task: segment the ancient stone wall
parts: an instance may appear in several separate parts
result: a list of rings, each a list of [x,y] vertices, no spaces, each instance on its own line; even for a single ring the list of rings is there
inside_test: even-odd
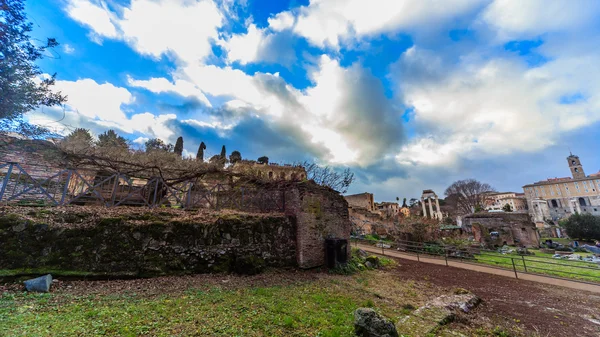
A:
[[[130,214],[120,217],[101,217],[77,212],[77,207],[73,207],[73,211],[65,214],[62,222],[74,222],[74,224],[52,225],[43,220],[31,220],[32,217],[6,213],[0,217],[0,269],[22,269],[70,271],[76,274],[87,273],[117,276],[149,276],[171,274],[221,272],[234,270],[240,258],[254,257],[269,266],[296,266],[296,223],[286,216],[274,214],[263,216],[244,214],[232,214],[222,215],[210,220],[187,219],[170,220],[152,213],[144,214]]]
[[[500,246],[504,244],[529,247],[535,247],[539,245],[539,235],[535,226],[528,214],[516,213],[477,213],[468,215],[463,218],[463,226],[473,234],[475,240],[491,246]]]
[[[294,188],[286,190],[286,214],[295,216],[297,232],[297,265],[302,268],[311,268],[325,265],[325,240],[329,238],[350,239],[351,224],[348,214],[348,205],[345,199],[337,192],[328,188],[322,187],[310,182],[297,184]],[[350,249],[348,245],[348,256],[350,256]]]

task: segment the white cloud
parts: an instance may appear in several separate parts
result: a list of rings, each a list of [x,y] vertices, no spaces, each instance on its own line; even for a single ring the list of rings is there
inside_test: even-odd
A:
[[[154,93],[173,92],[185,97],[194,97],[209,107],[211,107],[211,104],[204,94],[191,82],[184,80],[177,80],[173,83],[165,78],[152,78],[148,80],[135,80],[130,77],[128,79],[128,85],[135,87],[139,87],[144,88]]]
[[[118,122],[126,119],[125,115],[121,109],[122,105],[130,104],[135,100],[130,92],[124,88],[117,87],[109,83],[99,84],[91,79],[84,79],[75,81],[56,81],[56,89],[61,91],[68,96],[67,107],[89,118],[102,120],[110,122]]]
[[[399,71],[395,76],[399,84],[405,104],[414,108],[413,123],[421,133],[397,155],[400,162],[413,161],[429,165],[440,165],[454,163],[460,157],[476,159],[524,151],[531,152],[542,150],[557,141],[564,133],[600,121],[600,98],[597,93],[600,88],[600,71],[583,66],[600,62],[600,56],[592,51],[573,57],[557,59],[531,69],[520,59],[498,57],[491,59],[481,59],[465,56],[462,62],[453,68],[433,53],[414,47],[404,53],[398,65]],[[572,104],[561,104],[561,98],[578,94],[586,98]]]
[[[590,25],[597,25],[598,16],[600,12],[600,2],[593,0],[565,1],[561,0],[530,0],[524,1],[496,0],[483,11],[480,19],[498,32],[498,36],[501,41],[516,39],[531,38],[541,35],[558,32],[564,33],[569,31],[578,30]]]
[[[67,54],[71,54],[75,52],[75,49],[71,46],[68,44],[63,44],[63,51]]]
[[[186,0],[132,0],[130,4],[121,8],[119,15],[112,11],[101,1],[99,6],[95,0],[70,0],[66,10],[70,17],[83,24],[89,26],[97,35],[109,38],[125,40],[139,53],[158,58],[163,55],[171,53],[184,62],[195,62],[203,59],[211,54],[211,40],[218,38],[218,29],[224,21],[223,15],[217,5],[211,0],[190,1]]]
[[[210,40],[218,37],[217,29],[222,25],[223,17],[219,9],[213,1],[208,0],[198,1],[176,0],[133,0],[130,6],[124,8],[122,18],[119,23],[125,38],[137,51],[157,57],[171,51],[184,61],[191,62],[202,59],[211,53],[211,47]]]
[[[250,24],[247,29],[247,33],[243,34],[235,34],[227,40],[219,42],[227,52],[227,59],[229,63],[236,61],[238,61],[242,64],[252,63],[258,59],[259,53],[266,37],[265,29],[258,29],[255,24]]]
[[[104,2],[85,0],[70,0],[66,10],[71,18],[91,28],[98,35],[111,38],[116,38],[118,35],[117,30],[113,22],[112,16],[110,12],[107,8]]]
[[[442,25],[447,21],[481,6],[486,1],[458,0],[450,0],[442,2],[434,0],[373,0],[369,1],[359,0],[312,0],[308,7],[302,7],[298,12],[294,29],[296,33],[306,38],[313,44],[320,47],[329,46],[337,48],[341,41],[362,37],[396,32],[400,30],[413,31],[420,29],[434,29]],[[279,25],[280,21],[275,20],[276,25]]]
[[[274,31],[279,32],[293,27],[295,20],[294,16],[289,12],[281,12],[274,16],[268,19],[269,27]]]

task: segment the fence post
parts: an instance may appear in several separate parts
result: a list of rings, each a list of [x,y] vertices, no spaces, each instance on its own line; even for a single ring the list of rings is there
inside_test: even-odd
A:
[[[444,249],[445,251],[445,255],[444,253],[445,257],[445,261],[447,267],[448,265],[448,254],[446,249]]]
[[[13,167],[13,163],[9,163],[8,170],[6,175],[3,181],[3,183],[2,187],[0,191],[0,201],[2,200],[12,172]]]
[[[380,242],[382,250],[382,255],[386,255],[384,253],[384,249],[383,242],[381,239]]]
[[[527,269],[525,260],[523,255],[522,254],[522,258],[524,269],[524,270],[527,274]]]
[[[192,181],[189,181],[188,186],[188,191],[186,200],[185,204],[185,208],[189,208],[190,206],[191,195],[192,191],[193,183]]]
[[[116,198],[116,194],[120,177],[120,175],[118,172],[115,177],[115,182],[114,182],[112,191],[111,196],[111,202],[110,206],[114,206],[115,204]]]
[[[513,270],[515,274],[516,279],[518,279],[518,276],[514,260],[515,259],[511,257],[512,264],[513,266]]]
[[[64,203],[69,186],[73,171],[72,169],[69,169],[69,171],[65,184],[62,195],[60,203],[61,206],[65,204]],[[1,201],[1,197],[0,199]]]

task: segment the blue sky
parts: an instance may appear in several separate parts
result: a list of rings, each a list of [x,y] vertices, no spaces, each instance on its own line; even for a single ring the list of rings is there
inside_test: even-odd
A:
[[[544,178],[569,175],[565,159],[569,150],[579,155],[588,174],[599,171],[600,109],[600,2],[593,0],[530,0],[526,1],[478,0],[288,0],[39,0],[27,2],[27,12],[34,25],[34,38],[55,37],[62,44],[39,63],[45,72],[58,74],[57,88],[70,97],[64,108],[45,108],[31,113],[28,119],[66,134],[75,127],[88,127],[95,135],[112,127],[137,145],[154,136],[172,143],[181,134],[186,152],[194,155],[201,140],[207,144],[209,154],[219,153],[222,144],[252,160],[266,154],[275,162],[315,161],[321,164],[352,168],[358,179],[349,192],[373,192],[377,200],[418,197],[423,189],[433,188],[440,195],[455,179],[476,178],[502,190],[521,191],[521,186]]]

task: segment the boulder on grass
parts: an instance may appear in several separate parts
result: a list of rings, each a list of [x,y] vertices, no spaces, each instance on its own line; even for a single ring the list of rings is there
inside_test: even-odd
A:
[[[376,313],[373,309],[367,308],[359,308],[354,312],[355,320],[354,324],[355,326],[355,332],[357,336],[366,337],[399,337],[398,333],[394,324]]]
[[[32,292],[42,292],[46,293],[49,292],[51,284],[52,284],[52,276],[48,273],[47,275],[25,281],[24,282],[25,287],[27,291]]]

